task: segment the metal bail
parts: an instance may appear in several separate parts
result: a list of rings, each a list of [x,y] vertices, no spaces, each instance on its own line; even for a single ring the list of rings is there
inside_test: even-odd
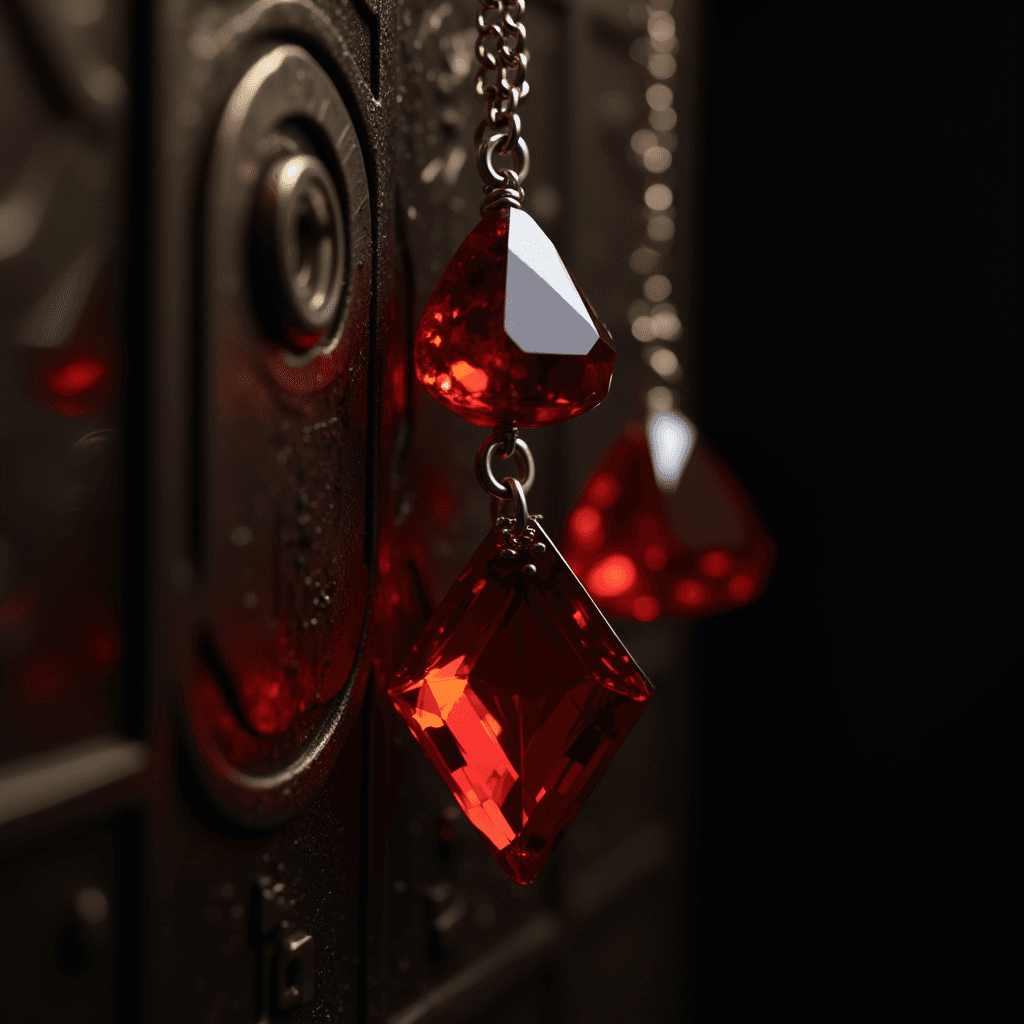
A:
[[[478,452],[475,466],[478,481],[485,491],[493,497],[507,501],[512,499],[512,493],[505,483],[499,481],[495,474],[493,464],[495,455],[500,451],[508,452],[508,435],[504,433],[497,433],[483,443]],[[513,455],[523,476],[520,481],[524,494],[528,492],[532,486],[535,478],[535,465],[532,454],[527,444],[521,438],[515,437],[514,446],[509,454]]]
[[[512,502],[515,510],[516,530],[517,535],[523,534],[529,524],[530,518],[528,510],[524,488],[518,479],[511,477],[506,477],[503,482],[509,489],[512,495]]]

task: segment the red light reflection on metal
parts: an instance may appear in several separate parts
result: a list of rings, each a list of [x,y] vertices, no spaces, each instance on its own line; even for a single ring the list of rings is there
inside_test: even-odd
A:
[[[111,315],[110,272],[101,276],[89,298],[76,326],[65,340],[54,348],[34,349],[26,353],[27,367],[26,393],[35,403],[65,418],[75,418],[99,413],[109,408],[115,396],[118,379]]]
[[[107,365],[103,361],[91,356],[82,356],[54,370],[45,381],[50,390],[57,396],[67,398],[79,395],[93,387],[107,373]]]
[[[104,726],[107,702],[104,695],[122,655],[121,632],[107,598],[100,590],[74,584],[61,594],[34,593],[28,588],[7,596],[0,604],[0,646],[12,652],[7,659],[9,688],[5,702],[5,729],[17,731],[19,741],[30,743],[43,736],[50,743],[67,742],[89,734]]]

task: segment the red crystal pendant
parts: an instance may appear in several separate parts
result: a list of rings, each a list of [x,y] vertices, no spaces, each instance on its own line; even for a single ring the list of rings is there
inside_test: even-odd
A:
[[[418,328],[414,347],[417,378],[439,402],[473,424],[492,427],[514,420],[521,429],[563,422],[596,407],[609,391],[615,355],[610,335],[574,282],[547,236],[525,212],[516,208],[488,212],[459,248],[430,298]]]
[[[605,614],[647,621],[666,617],[695,618],[733,609],[751,601],[765,588],[775,551],[745,493],[709,445],[698,442],[674,493],[665,494],[658,488],[642,424],[631,424],[606,455],[585,486],[581,498],[569,516],[563,546],[566,559]]]
[[[520,544],[492,530],[481,544],[414,647],[388,691],[394,705],[509,879],[524,886],[533,880],[652,695],[652,687],[543,530],[534,522]]]

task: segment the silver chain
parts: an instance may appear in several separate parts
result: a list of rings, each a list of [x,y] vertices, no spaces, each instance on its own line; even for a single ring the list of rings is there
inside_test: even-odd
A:
[[[529,85],[526,79],[528,52],[525,47],[526,31],[522,20],[527,0],[483,0],[477,16],[478,38],[475,52],[479,66],[476,78],[476,93],[485,99],[485,115],[475,133],[478,172],[483,180],[485,197],[481,212],[504,207],[521,208],[524,196],[522,184],[529,171],[529,150],[522,136],[518,105],[528,95]],[[494,153],[512,156],[513,168],[496,169],[494,165]],[[487,81],[492,71],[495,76],[493,81]]]

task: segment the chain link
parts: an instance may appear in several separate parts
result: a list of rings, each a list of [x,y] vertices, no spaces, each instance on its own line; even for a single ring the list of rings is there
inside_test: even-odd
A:
[[[524,195],[522,184],[529,170],[529,152],[521,133],[521,122],[516,108],[530,91],[526,76],[529,56],[525,46],[526,30],[521,20],[525,11],[526,0],[483,0],[477,16],[478,37],[475,54],[479,65],[475,83],[476,91],[485,101],[485,115],[474,135],[478,169],[484,183],[485,199],[480,211],[512,206],[521,208]],[[493,164],[494,153],[512,156],[514,168],[496,169]]]

